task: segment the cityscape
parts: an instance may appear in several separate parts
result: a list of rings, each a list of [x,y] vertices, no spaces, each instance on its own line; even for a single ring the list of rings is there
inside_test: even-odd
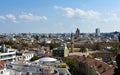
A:
[[[70,0],[69,1],[61,0],[35,0],[37,1],[29,0],[0,0],[0,56],[0,75],[120,75],[120,25],[119,27],[120,21],[119,8],[120,0],[112,1],[114,0],[109,0],[104,1],[104,0],[99,1],[93,0],[78,0],[74,1]]]

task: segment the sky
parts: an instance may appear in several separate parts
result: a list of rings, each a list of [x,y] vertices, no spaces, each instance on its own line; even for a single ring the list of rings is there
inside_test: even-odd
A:
[[[26,33],[30,32],[33,33],[68,33],[75,32],[77,28],[79,28],[81,33],[94,33],[96,28],[100,28],[100,31],[103,32],[107,32],[120,31],[120,0],[0,0],[0,33]]]

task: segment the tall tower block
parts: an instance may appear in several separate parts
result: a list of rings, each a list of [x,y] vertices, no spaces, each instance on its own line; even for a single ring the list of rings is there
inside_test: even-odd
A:
[[[96,37],[100,36],[100,28],[96,28],[95,33]]]

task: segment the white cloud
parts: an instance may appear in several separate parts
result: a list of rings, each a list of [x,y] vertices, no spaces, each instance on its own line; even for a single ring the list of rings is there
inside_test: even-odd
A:
[[[101,22],[108,24],[110,23],[111,24],[115,23],[113,24],[117,23],[118,25],[120,22],[120,18],[118,14],[114,13],[111,13],[107,14],[107,17],[103,17],[103,19],[101,15]]]
[[[65,15],[68,17],[75,17],[86,18],[84,19],[89,18],[98,18],[100,15],[100,13],[92,10],[85,11],[81,9],[75,8],[77,9],[70,8],[66,7],[68,8],[58,7],[60,6],[54,6],[55,9],[60,9],[65,11]]]
[[[74,9],[70,8],[65,8],[64,10],[66,11],[66,15],[69,17],[71,17],[75,16],[75,12]]]
[[[7,13],[6,18],[14,23],[17,23],[16,18],[13,14],[8,14]]]
[[[6,18],[4,16],[0,16],[0,20],[5,20]]]
[[[56,9],[62,8],[58,6],[54,6],[55,10]]]
[[[60,9],[65,11],[66,12],[66,16],[69,17],[73,17],[75,15],[75,11],[71,8],[65,8],[57,6],[54,6],[55,9]]]
[[[19,15],[14,16],[16,15],[12,14],[10,14],[2,15],[0,16],[0,20],[5,22],[6,21],[15,23],[26,22],[31,22],[43,20],[47,20],[47,17],[45,16],[40,16],[36,15],[38,16],[31,14],[33,13],[29,13],[25,14],[27,13],[23,13]]]
[[[77,19],[75,18],[79,19],[79,23],[83,24],[84,25],[113,25],[118,24],[119,26],[120,22],[120,15],[116,14],[118,13],[108,12],[110,11],[103,13],[97,11],[91,10],[93,9],[88,10],[84,10],[77,8],[63,7],[58,6],[54,6],[54,8],[58,10],[62,10],[64,14],[63,15],[69,18],[73,18]]]
[[[47,17],[45,16],[36,16],[31,13],[27,13],[29,14],[25,14],[19,15],[19,19],[25,21],[29,22],[30,21],[34,21],[43,20],[47,20]]]

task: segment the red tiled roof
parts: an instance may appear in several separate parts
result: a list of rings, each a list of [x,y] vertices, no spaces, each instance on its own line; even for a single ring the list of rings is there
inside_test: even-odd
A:
[[[0,66],[1,65],[5,64],[5,62],[0,62]]]
[[[84,57],[73,55],[75,56],[70,56],[67,58],[71,59],[75,59],[80,62],[82,62],[89,65],[91,67],[96,66],[98,72],[102,75],[113,75],[114,73],[114,71],[115,67],[113,66],[111,66],[104,62],[99,60],[96,60],[92,58],[82,58]]]
[[[0,62],[0,70],[4,69],[3,64],[4,66],[5,62]]]

